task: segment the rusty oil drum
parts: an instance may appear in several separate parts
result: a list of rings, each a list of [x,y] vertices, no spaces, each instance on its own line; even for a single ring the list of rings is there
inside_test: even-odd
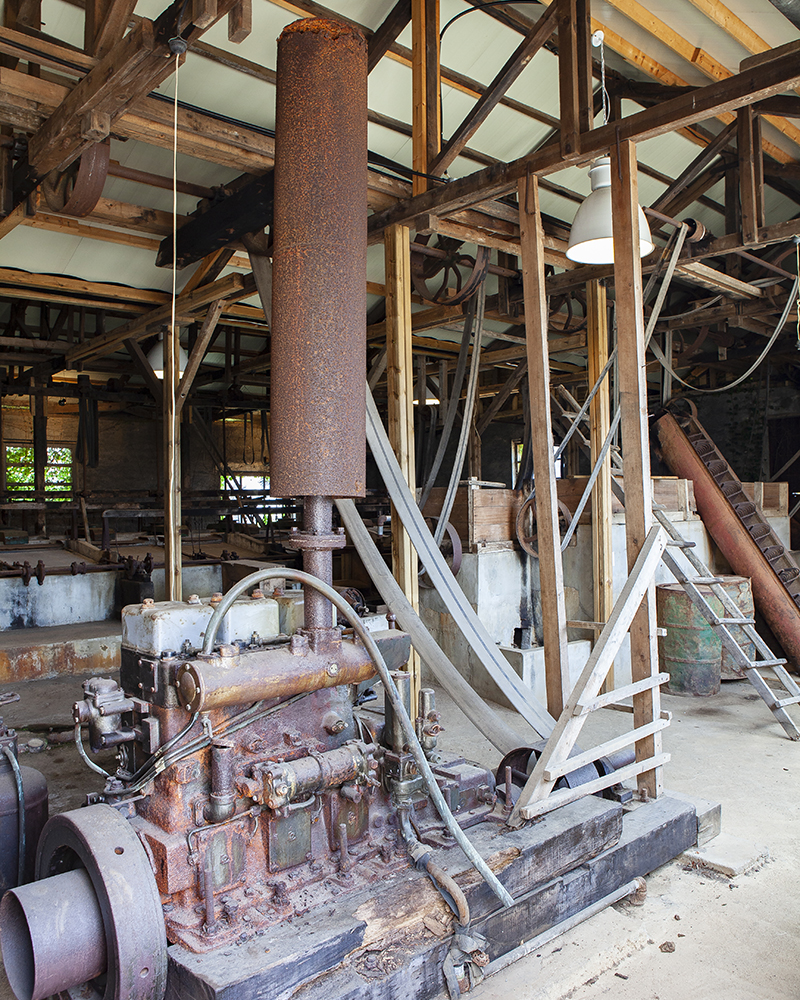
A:
[[[710,696],[719,692],[721,678],[732,679],[744,676],[728,651],[724,649],[720,638],[697,610],[680,584],[674,583],[657,586],[657,618],[659,627],[667,629],[667,635],[659,638],[659,657],[662,669],[671,674],[667,689],[672,693],[685,695]],[[736,601],[745,617],[753,617],[753,602],[749,579],[737,576],[720,577],[724,589]],[[722,604],[714,595],[710,586],[700,585],[699,589],[717,615],[723,616]],[[754,654],[753,643],[746,643],[740,628],[732,628],[736,637],[751,658]]]

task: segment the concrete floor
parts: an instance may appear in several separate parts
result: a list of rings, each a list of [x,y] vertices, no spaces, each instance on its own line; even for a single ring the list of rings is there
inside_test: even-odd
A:
[[[618,1000],[785,1000],[796,998],[800,967],[797,930],[800,913],[800,745],[789,741],[747,681],[726,683],[720,696],[703,700],[664,695],[664,707],[673,713],[673,724],[664,733],[664,748],[673,755],[665,770],[666,788],[722,803],[722,836],[707,846],[724,861],[768,853],[768,860],[746,875],[723,877],[679,859],[648,876],[648,897],[641,908],[622,903],[607,910],[485,982],[475,992],[476,1000],[592,1000],[613,995]],[[0,688],[18,690],[23,700],[0,709],[7,722],[20,728],[21,744],[53,725],[69,727],[71,703],[80,696],[80,678],[70,677]],[[50,785],[51,813],[78,806],[101,782],[81,764],[70,744],[55,744],[40,754],[24,754],[21,760],[46,774]],[[445,729],[442,744],[490,767],[500,762],[497,752],[472,727],[442,692],[437,698]],[[585,747],[621,731],[625,717],[608,711],[592,715],[580,743]],[[510,712],[497,710],[521,732],[521,744],[527,743],[526,726]],[[0,975],[0,1000],[13,1000],[5,978]]]

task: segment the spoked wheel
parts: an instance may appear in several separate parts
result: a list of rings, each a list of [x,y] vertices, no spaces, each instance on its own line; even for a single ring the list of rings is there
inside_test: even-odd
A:
[[[461,252],[462,242],[448,237],[440,237],[434,247],[428,247],[431,233],[418,236],[411,246],[411,270],[412,282],[417,293],[425,300],[437,304],[458,305],[468,300],[485,278],[489,263],[489,248],[479,246],[474,257]]]

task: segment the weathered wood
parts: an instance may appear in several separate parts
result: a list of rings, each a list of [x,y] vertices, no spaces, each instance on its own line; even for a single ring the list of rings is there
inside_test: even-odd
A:
[[[103,59],[123,37],[127,29],[136,4],[136,0],[86,0],[85,9],[84,45],[85,53],[98,59]]]
[[[613,582],[611,457],[610,452],[606,457],[592,492],[591,516],[592,520],[593,603],[593,613],[596,621],[607,622],[613,608]],[[609,339],[606,288],[600,282],[594,281],[586,286],[587,320],[587,367],[589,387],[594,386],[608,359]],[[593,469],[610,428],[610,380],[607,376],[590,404],[590,456]],[[614,668],[612,663],[605,682],[607,689],[614,688]]]
[[[138,371],[158,406],[163,408],[163,385],[161,380],[156,376],[152,366],[137,340],[129,340],[124,341],[124,346],[130,355]]]
[[[651,588],[654,574],[667,540],[661,529],[655,528],[650,531],[606,624],[599,636],[579,678],[570,692],[563,711],[520,796],[509,820],[509,825],[518,826],[524,820],[535,814],[537,805],[548,799],[555,783],[544,776],[552,763],[557,763],[568,758],[582,730],[586,714],[580,706],[585,702],[594,701],[621,645],[637,615],[643,599]],[[644,722],[635,721],[634,725],[638,727],[656,720],[657,716]],[[602,697],[612,698],[613,693]]]
[[[274,173],[270,171],[262,176],[255,178],[234,193],[224,197],[205,211],[189,219],[178,231],[176,244],[177,252],[177,267],[181,269],[238,240],[245,234],[260,232],[272,223],[274,200]],[[172,267],[173,242],[171,234],[162,241],[156,261],[158,267]]]
[[[531,436],[536,485],[535,504],[539,555],[547,700],[548,711],[556,718],[561,714],[570,687],[567,629],[554,462],[549,388],[548,315],[544,273],[544,250],[537,177],[529,177],[520,181],[518,193],[520,212],[523,287],[525,308],[529,391],[532,420],[536,422],[537,432]]]
[[[560,118],[561,122],[559,137],[562,156],[566,159],[580,148],[580,125],[579,64],[578,37],[574,27],[577,20],[577,9],[576,0],[556,0],[551,6],[558,8],[558,58]]]
[[[252,33],[252,0],[238,0],[228,15],[227,31],[229,42],[238,44],[245,40]]]
[[[397,0],[395,5],[375,32],[369,39],[368,46],[368,72],[371,72],[387,52],[411,20],[412,14],[412,7],[411,0]]]
[[[513,83],[556,29],[556,22],[559,12],[559,5],[555,4],[543,13],[535,26],[510,57],[444,145],[440,153],[434,158],[429,172],[439,174],[443,173],[463,150],[467,143],[501,100]]]
[[[427,190],[427,180],[425,176],[429,171],[429,165],[438,152],[441,132],[440,103],[439,99],[441,82],[439,54],[439,0],[412,0],[412,76],[413,110],[412,130],[413,150],[412,154],[413,168],[416,172],[412,180],[412,190],[414,194]]]
[[[387,356],[388,435],[396,457],[409,487],[413,490],[416,484],[414,441],[411,323],[410,234],[406,227],[393,227],[385,233],[386,332]],[[392,513],[392,565],[395,578],[415,610],[419,608],[418,575],[418,557],[394,507]],[[415,652],[409,662],[415,699],[419,684],[419,659]]]
[[[187,365],[176,391],[176,414],[179,419],[197,373],[201,363],[214,335],[224,304],[221,299],[211,304],[199,331],[196,342],[190,353]]]
[[[612,149],[611,164],[615,283],[619,358],[618,371],[623,456],[626,486],[625,501],[626,541],[628,568],[632,570],[648,536],[652,520],[652,495],[650,473],[642,286],[639,247],[638,192],[635,144],[626,140]],[[630,648],[632,679],[638,681],[658,673],[658,657],[656,640],[655,586],[652,579],[630,628]],[[638,728],[654,721],[660,717],[659,689],[652,689],[634,697],[634,725]],[[638,788],[652,798],[660,797],[663,781],[660,768],[638,774]],[[636,761],[657,757],[660,753],[660,734],[654,734],[636,743]]]
[[[712,115],[736,110],[741,107],[775,95],[800,82],[800,62],[797,57],[800,43],[791,43],[758,68],[750,67],[726,80],[716,82],[596,129],[582,138],[581,151],[568,158],[570,163],[583,163],[596,156],[606,154],[620,141],[651,138],[702,121]],[[410,225],[417,216],[428,212],[444,215],[509,192],[517,181],[526,174],[547,175],[563,168],[564,161],[558,141],[507,164],[499,164],[458,179],[445,186],[399,202],[391,208],[372,216],[369,221],[370,233],[380,233],[387,225],[405,222]]]
[[[763,199],[763,163],[760,142],[760,120],[753,112],[752,106],[738,110],[738,139],[742,238],[744,243],[753,243],[757,240],[759,231],[764,222]]]

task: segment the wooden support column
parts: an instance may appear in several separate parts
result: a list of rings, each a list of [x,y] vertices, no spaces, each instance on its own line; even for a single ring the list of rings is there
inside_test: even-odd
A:
[[[742,240],[745,245],[758,242],[758,230],[764,223],[763,188],[763,153],[761,139],[761,120],[750,105],[738,109],[738,136],[742,229]]]
[[[412,0],[412,74],[413,108],[412,136],[413,148],[413,168],[424,175],[440,150],[441,133],[440,100],[439,18],[439,0]],[[412,180],[412,193],[416,195],[427,190],[427,179],[422,176],[414,176]]]
[[[544,269],[544,236],[540,213],[538,179],[534,174],[520,179],[518,187],[521,254],[531,419],[531,440],[536,494],[535,498],[548,712],[556,718],[560,716],[570,691],[568,648],[563,578],[550,406],[548,334],[548,314]]]
[[[560,140],[562,156],[567,157],[578,150],[580,142],[580,100],[579,89],[580,85],[578,39],[576,29],[577,15],[577,0],[560,0],[558,23],[558,60],[559,70],[560,132]]]
[[[384,234],[385,258],[385,303],[386,307],[388,426],[389,438],[401,469],[410,489],[414,492],[416,483],[413,400],[414,396],[412,350],[410,248],[410,231],[404,226],[388,227]],[[394,577],[416,611],[419,607],[418,574],[418,556],[396,511],[392,506],[392,567]],[[412,672],[412,717],[416,714],[420,677],[419,657],[413,650],[407,667]]]
[[[47,396],[43,393],[37,393],[33,399],[33,448],[34,470],[34,492],[37,502],[44,502],[46,485],[47,443]],[[46,516],[44,508],[36,512],[36,534],[43,534],[46,530]]]
[[[611,173],[614,250],[614,272],[618,336],[618,373],[624,470],[626,535],[628,570],[632,568],[645,542],[652,520],[652,488],[650,472],[641,262],[639,254],[638,191],[636,151],[635,142],[627,140],[611,147]],[[632,683],[658,675],[658,657],[656,633],[655,584],[651,581],[630,627],[630,644]],[[660,690],[656,687],[633,696],[634,726],[639,727],[657,722],[660,717]],[[663,790],[661,767],[640,773],[637,779],[641,797],[659,798]],[[660,754],[661,738],[658,732],[635,743],[637,762]]]
[[[165,553],[165,600],[182,601],[182,552],[180,528],[181,522],[180,418],[177,403],[179,340],[179,327],[165,329],[164,336],[163,431],[164,479],[164,531]]]
[[[672,375],[667,369],[662,367],[661,376],[661,400],[662,404],[666,404],[672,397]],[[673,330],[668,327],[664,334],[663,347],[663,352],[669,363],[672,367],[673,361]]]
[[[610,453],[605,458],[592,493],[593,597],[593,612],[595,622],[607,622],[613,609],[612,503],[611,482],[611,458]],[[592,280],[586,284],[587,320],[588,383],[592,388],[608,360],[608,330],[606,289],[598,280]],[[590,405],[590,439],[592,469],[597,460],[610,427],[610,380],[607,375]],[[614,668],[612,664],[605,682],[605,691],[614,689]]]

